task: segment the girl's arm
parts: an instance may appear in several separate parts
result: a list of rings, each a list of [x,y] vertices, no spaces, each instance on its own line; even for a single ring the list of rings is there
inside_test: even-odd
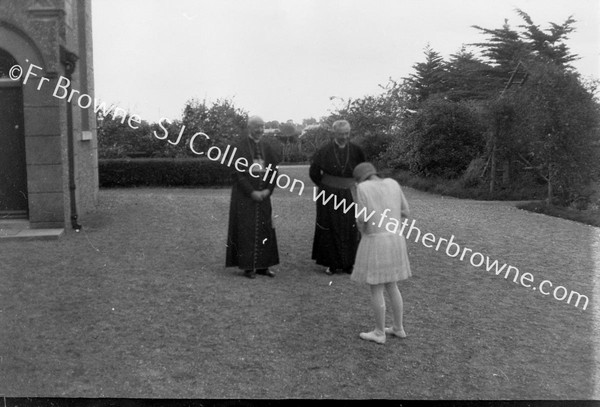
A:
[[[400,188],[401,206],[401,215],[403,218],[407,218],[410,217],[410,211],[408,203],[401,189]]]
[[[355,200],[355,205],[357,205],[357,213],[364,213],[360,210],[365,207],[366,199],[364,192],[359,184],[353,192],[353,197]],[[358,229],[361,234],[365,234],[366,230],[366,223],[363,216],[358,216],[356,219],[356,224]],[[364,212],[366,214],[366,208]]]

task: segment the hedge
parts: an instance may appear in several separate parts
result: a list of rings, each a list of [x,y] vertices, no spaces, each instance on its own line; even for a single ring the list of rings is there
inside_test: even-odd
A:
[[[227,186],[232,184],[232,175],[235,170],[220,163],[203,158],[147,158],[143,159],[100,159],[98,163],[99,167],[99,179],[100,187],[164,186],[187,186],[191,187],[204,186]]]

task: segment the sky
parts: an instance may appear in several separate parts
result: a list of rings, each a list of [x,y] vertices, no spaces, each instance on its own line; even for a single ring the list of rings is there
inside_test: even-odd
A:
[[[471,26],[476,25],[489,29],[501,28],[506,18],[514,29],[523,22],[514,9],[524,10],[541,29],[549,28],[549,22],[562,24],[569,16],[574,16],[576,32],[570,34],[567,46],[582,58],[572,64],[586,78],[600,78],[600,0],[101,0],[92,0],[92,15],[94,51],[95,94],[97,99],[114,104],[148,121],[157,121],[161,118],[179,119],[187,100],[194,98],[212,103],[218,99],[228,99],[251,115],[260,115],[266,120],[302,122],[304,118],[321,118],[343,105],[343,100],[377,94],[390,78],[398,81],[413,72],[413,65],[424,60],[423,50],[428,45],[446,59],[466,44],[485,41],[486,37]]]

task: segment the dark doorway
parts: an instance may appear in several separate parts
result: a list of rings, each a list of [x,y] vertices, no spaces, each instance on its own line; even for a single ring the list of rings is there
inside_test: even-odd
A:
[[[23,99],[21,82],[10,79],[8,70],[18,62],[8,53],[0,48],[0,218],[20,218],[27,217],[28,207],[24,128]]]

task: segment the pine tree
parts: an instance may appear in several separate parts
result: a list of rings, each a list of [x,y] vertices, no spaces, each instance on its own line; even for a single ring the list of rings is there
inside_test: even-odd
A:
[[[520,34],[524,38],[535,55],[544,61],[552,62],[564,68],[570,68],[569,63],[580,58],[576,54],[571,54],[569,49],[564,42],[568,39],[568,35],[576,29],[572,26],[576,21],[570,16],[561,24],[550,23],[551,28],[545,30],[541,30],[538,25],[534,24],[530,16],[518,8],[517,12],[527,25],[519,25],[525,30]]]
[[[492,67],[476,57],[473,53],[468,51],[463,47],[458,53],[452,54],[446,66],[445,83],[448,89],[446,95],[449,100],[458,101],[471,99],[480,100],[489,98],[500,86],[497,75],[495,75]]]
[[[509,26],[507,18],[505,21],[503,27],[499,29],[489,29],[478,26],[472,26],[490,37],[487,42],[470,44],[482,48],[482,55],[487,58],[496,69],[498,75],[508,77],[511,71],[516,67],[519,62],[528,60],[532,55],[532,47],[521,38],[520,34]]]
[[[488,29],[477,26],[472,26],[488,36],[488,42],[472,44],[482,49],[482,55],[488,59],[493,68],[493,73],[504,81],[496,100],[490,99],[490,112],[496,119],[491,121],[490,138],[488,142],[490,162],[490,191],[494,190],[496,163],[498,159],[505,167],[505,178],[507,182],[511,163],[518,157],[522,158],[522,148],[528,148],[533,155],[532,145],[525,141],[536,136],[537,129],[549,127],[547,131],[542,131],[539,144],[549,147],[545,150],[539,149],[534,154],[539,157],[541,150],[547,157],[543,163],[546,168],[549,189],[548,196],[552,197],[554,185],[575,185],[573,172],[556,157],[551,155],[548,151],[559,151],[567,148],[566,140],[570,137],[574,138],[576,133],[565,130],[556,122],[555,118],[561,116],[561,110],[553,107],[559,105],[567,112],[570,104],[561,104],[562,92],[555,92],[538,79],[534,87],[524,82],[529,77],[539,77],[561,87],[564,95],[570,92],[575,93],[577,76],[561,76],[561,72],[565,74],[572,73],[568,62],[578,59],[577,55],[572,54],[565,43],[570,33],[574,31],[575,20],[570,16],[563,24],[550,23],[550,28],[543,30],[535,24],[529,15],[518,8],[516,12],[525,22],[518,27],[523,31],[518,32],[509,27],[507,19],[501,29]],[[544,103],[537,102],[530,100],[526,107],[517,108],[514,104],[515,98],[526,98],[528,94],[536,94]],[[582,133],[590,133],[586,125],[593,122],[592,115],[587,112],[580,119]],[[592,161],[583,158],[581,151],[585,151],[585,147],[573,153],[573,157],[578,156],[578,160],[587,164]],[[517,118],[524,110],[537,113],[521,119],[519,125]],[[569,182],[559,183],[560,177],[569,178]],[[520,133],[523,143],[513,136]],[[529,132],[522,133],[520,129],[528,127]],[[525,83],[523,88],[511,85]],[[586,105],[578,109],[582,111],[588,109]],[[571,105],[576,104],[576,99],[572,98]],[[578,111],[572,111],[571,115],[575,116]],[[569,141],[573,147],[577,143]]]
[[[407,84],[409,87],[409,93],[413,107],[420,104],[432,95],[443,92],[448,89],[445,83],[445,63],[442,56],[427,45],[424,52],[426,57],[425,62],[416,63],[413,67],[416,73],[411,74],[407,80]]]
[[[533,57],[532,46],[522,39],[520,34],[511,28],[506,18],[504,24],[501,29],[489,29],[478,26],[472,26],[489,37],[487,42],[472,44],[473,45],[482,48],[482,55],[488,59],[492,67],[490,74],[498,86],[496,95],[490,98],[491,111],[499,109],[500,113],[504,110],[502,101],[498,100],[514,81],[517,73],[525,73],[524,69],[519,71],[524,62],[530,61]],[[503,168],[505,182],[509,183],[510,165],[512,158],[509,146],[500,139],[510,134],[504,119],[500,120],[493,120],[489,131],[488,148],[490,171],[490,194],[495,191],[497,165],[499,160]],[[499,117],[504,118],[505,114],[503,112]],[[521,80],[525,79],[524,75]]]

